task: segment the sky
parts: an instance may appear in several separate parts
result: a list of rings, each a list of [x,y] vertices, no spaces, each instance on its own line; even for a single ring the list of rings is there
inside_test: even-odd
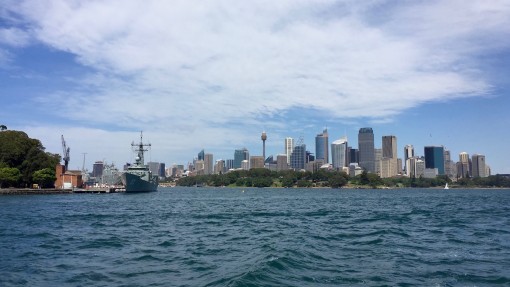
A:
[[[459,152],[484,154],[493,173],[510,173],[510,80],[510,0],[476,1],[449,0],[433,1],[335,0],[227,1],[158,1],[0,0],[0,123],[12,130],[21,130],[40,140],[48,152],[62,153],[61,134],[71,150],[70,169],[90,168],[98,160],[121,166],[134,160],[130,143],[139,141],[140,131],[152,147],[145,160],[164,162],[167,166],[190,163],[202,149],[214,155],[214,160],[233,158],[235,149],[247,147],[251,155],[262,155],[261,132],[267,132],[266,155],[284,153],[284,137],[302,138],[308,150],[315,152],[315,136],[327,128],[331,142],[346,135],[350,146],[357,147],[358,129],[372,126],[375,136],[375,145],[380,148],[382,135],[397,136],[399,157],[403,156],[404,145],[413,144],[416,155],[423,155],[423,146],[443,144],[457,162]]]

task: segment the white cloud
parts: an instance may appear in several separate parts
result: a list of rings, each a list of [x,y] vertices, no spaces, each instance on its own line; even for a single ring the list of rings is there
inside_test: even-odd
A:
[[[45,108],[64,104],[68,119],[100,125],[114,124],[123,128],[174,127],[183,135],[196,139],[207,135],[219,146],[234,139],[230,134],[234,122],[252,123],[252,130],[266,124],[259,120],[269,115],[299,108],[311,108],[334,118],[369,117],[379,122],[426,102],[451,100],[459,97],[482,96],[490,91],[491,85],[470,56],[508,47],[510,10],[508,1],[429,1],[404,4],[379,1],[236,1],[48,1],[26,1],[16,7],[16,12],[22,14],[38,40],[54,48],[74,54],[80,63],[96,69],[97,73],[84,78],[75,90],[58,92],[40,101]]]

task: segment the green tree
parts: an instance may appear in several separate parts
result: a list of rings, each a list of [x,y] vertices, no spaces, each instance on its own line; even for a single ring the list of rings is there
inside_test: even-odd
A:
[[[343,186],[348,182],[345,177],[341,174],[337,173],[329,177],[328,183],[331,188],[339,188]]]
[[[21,175],[20,171],[16,168],[11,168],[5,167],[7,168],[0,168],[0,188],[3,188],[5,183],[6,186],[10,186],[14,185],[20,180],[21,176]]]
[[[38,170],[33,173],[33,181],[39,184],[40,187],[51,187],[53,186],[56,179],[55,173],[55,169],[46,168],[44,169]]]

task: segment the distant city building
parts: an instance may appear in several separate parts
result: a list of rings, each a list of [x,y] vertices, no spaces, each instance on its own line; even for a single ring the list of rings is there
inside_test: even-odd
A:
[[[101,178],[103,173],[104,166],[104,162],[102,161],[96,161],[93,165],[92,177],[99,178]]]
[[[374,151],[374,159],[375,169],[374,173],[380,175],[381,170],[380,169],[380,164],[382,157],[382,149],[375,148]]]
[[[250,159],[250,168],[264,168],[264,157],[262,156],[251,156]]]
[[[317,135],[315,139],[316,149],[315,154],[315,158],[318,160],[322,159],[325,163],[329,163],[329,155],[328,148],[329,150],[328,142],[328,138],[329,138],[327,129],[324,129],[322,133]]]
[[[396,136],[391,135],[389,136],[382,136],[382,157],[380,163],[380,174],[382,178],[394,177],[398,174],[398,170],[397,145],[397,141]]]
[[[203,160],[201,161],[205,160],[205,152],[203,148],[198,154],[198,158],[196,159],[201,160]]]
[[[432,179],[438,176],[439,175],[438,170],[438,168],[425,168],[424,171],[423,176],[424,178],[428,178]]]
[[[159,176],[160,178],[164,178],[166,177],[165,170],[165,163],[160,163],[159,166]]]
[[[276,166],[277,164],[276,170],[279,171],[287,170],[289,169],[289,165],[287,162],[287,155],[285,154],[279,154],[278,156],[277,154]]]
[[[234,169],[234,160],[232,159],[227,159],[226,162],[226,170]]]
[[[361,128],[358,134],[359,156],[359,165],[368,172],[374,173],[376,172],[375,165],[374,136],[372,128]]]
[[[404,148],[404,174],[407,174],[405,175],[410,176],[410,172],[408,167],[409,165],[409,159],[414,157],[414,149],[413,145],[406,145]]]
[[[291,168],[295,170],[300,170],[305,168],[306,158],[306,146],[305,144],[301,144],[294,147],[293,151],[290,158],[291,163],[290,164]]]
[[[249,153],[247,149],[245,148],[241,149],[235,150],[234,157],[234,165],[233,167],[234,169],[241,168],[241,164],[243,160],[249,160]]]
[[[472,160],[472,176],[475,177],[487,177],[486,172],[485,156],[480,154],[473,154],[471,158]]]
[[[284,147],[285,153],[287,157],[287,162],[290,166],[290,157],[293,151],[294,147],[294,139],[289,137],[288,137],[286,138],[285,139],[285,143]]]
[[[248,160],[243,160],[241,163],[241,169],[245,170],[249,170],[250,169],[250,165]]]
[[[349,162],[348,161],[348,144],[347,137],[344,137],[340,139],[335,141],[331,144],[332,164],[334,169],[342,171],[344,167],[348,167]]]
[[[356,163],[350,163],[349,168],[349,176],[354,177],[363,173],[363,169]]]
[[[213,169],[214,164],[213,159],[213,154],[208,153],[204,155],[204,173],[205,175],[209,175],[214,173],[214,167]]]
[[[194,173],[198,175],[202,175],[206,172],[204,170],[205,168],[205,164],[204,160],[196,160],[194,164]]]
[[[440,175],[444,175],[445,173],[444,160],[444,147],[442,146],[425,146],[424,148],[425,162],[425,168],[430,169],[437,168],[438,170],[438,174]]]
[[[455,164],[451,159],[451,154],[449,150],[444,149],[444,159],[445,175],[446,175],[451,178],[454,178],[456,174],[456,168]]]
[[[223,174],[225,171],[225,161],[221,159],[220,159],[216,161],[214,168],[214,174]]]
[[[459,178],[463,178],[470,177],[471,175],[470,162],[470,158],[468,153],[466,152],[461,152],[459,155],[459,161],[457,164],[457,177]]]
[[[351,147],[349,147],[349,163],[358,163],[359,161],[359,150]]]
[[[316,157],[309,151],[306,151],[305,163],[307,163],[311,162],[316,161]]]
[[[158,162],[148,162],[147,164],[151,173],[155,175],[159,175],[160,169],[160,163]]]
[[[423,177],[425,172],[426,167],[425,166],[425,161],[422,159],[416,159],[415,164],[415,177],[418,178]]]

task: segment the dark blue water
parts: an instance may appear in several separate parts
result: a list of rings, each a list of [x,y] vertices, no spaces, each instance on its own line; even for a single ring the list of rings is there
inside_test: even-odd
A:
[[[154,193],[140,194],[88,194],[33,196],[0,196],[0,286],[310,286],[510,286],[510,190],[343,190],[321,189],[249,189],[167,188]]]

